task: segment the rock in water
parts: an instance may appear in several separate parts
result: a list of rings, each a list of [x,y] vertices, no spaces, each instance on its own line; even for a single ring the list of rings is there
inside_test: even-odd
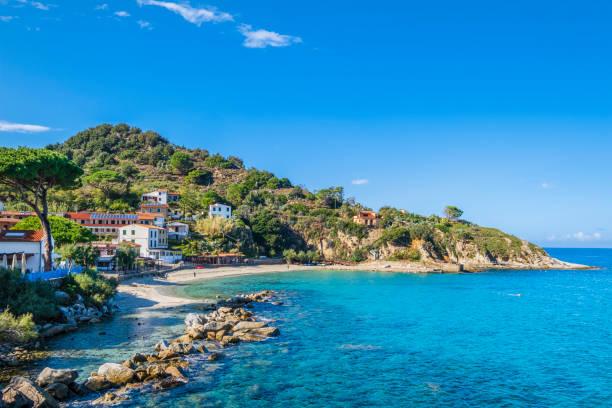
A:
[[[259,329],[264,327],[268,325],[267,324],[266,322],[259,322],[241,321],[234,326],[233,329],[234,332],[242,330]]]
[[[70,394],[70,390],[66,384],[62,383],[53,383],[48,385],[45,389],[48,393],[58,400],[62,400],[66,399],[69,395]]]
[[[56,290],[54,294],[55,300],[60,304],[65,305],[69,304],[71,299],[69,294],[60,290]]]
[[[98,374],[105,377],[108,381],[118,386],[123,385],[130,381],[134,375],[134,371],[130,368],[120,364],[114,363],[104,363],[98,370]]]
[[[112,384],[108,381],[102,376],[93,376],[88,378],[88,380],[84,383],[84,387],[89,390],[95,392],[107,389],[112,387]]]
[[[44,387],[50,384],[55,383],[69,384],[73,382],[78,376],[77,370],[63,369],[54,369],[47,367],[41,371],[41,372],[38,376],[36,382],[39,386]]]
[[[181,380],[187,382],[187,378],[183,372],[179,367],[173,366],[169,366],[165,369],[165,373],[173,377],[173,378]]]
[[[59,408],[58,402],[47,392],[40,388],[30,380],[23,377],[13,377],[10,382],[2,391],[2,402],[10,407],[54,408]]]
[[[203,325],[203,321],[199,314],[193,313],[189,313],[185,318],[185,323],[187,327],[187,328],[191,328],[192,326],[199,325]]]

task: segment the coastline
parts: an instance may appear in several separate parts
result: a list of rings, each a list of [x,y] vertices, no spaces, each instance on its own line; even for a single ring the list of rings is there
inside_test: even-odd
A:
[[[462,273],[453,265],[449,264],[431,265],[394,261],[373,261],[355,265],[334,265],[316,266],[280,264],[264,265],[223,266],[201,269],[185,269],[169,273],[166,279],[162,279],[150,277],[135,278],[120,284],[117,289],[116,303],[120,308],[122,313],[132,313],[138,310],[145,310],[201,304],[203,300],[190,298],[178,295],[174,290],[178,286],[186,284],[221,278],[261,274],[314,270],[368,271],[375,272],[412,273]],[[477,268],[467,267],[465,272],[480,271],[490,269],[510,270],[545,269],[594,269],[590,266],[560,261],[551,265],[517,265],[507,266],[501,265],[481,266]],[[146,300],[147,306],[141,305]],[[153,305],[147,304],[153,301]]]

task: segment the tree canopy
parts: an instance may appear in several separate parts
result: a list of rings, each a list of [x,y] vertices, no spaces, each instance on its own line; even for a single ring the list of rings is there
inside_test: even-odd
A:
[[[446,216],[450,219],[456,220],[462,216],[464,212],[462,210],[455,206],[446,206],[444,212]]]
[[[186,174],[189,170],[193,168],[193,161],[190,155],[184,152],[178,151],[171,156],[170,161],[170,165],[177,171],[181,174]]]
[[[106,199],[110,198],[111,193],[115,190],[125,186],[126,180],[120,173],[112,170],[100,170],[94,172],[91,174],[83,177],[83,182],[102,191]]]
[[[0,184],[4,185],[13,190],[22,201],[34,210],[40,220],[41,225],[46,237],[48,238],[51,233],[48,217],[48,207],[47,198],[49,189],[53,187],[66,188],[73,186],[77,178],[83,174],[83,170],[65,156],[59,153],[45,149],[37,149],[20,147],[16,149],[8,148],[0,148]],[[51,255],[53,248],[51,240],[46,238],[44,252],[45,270],[52,270],[52,260]]]
[[[50,223],[52,236],[53,236],[56,246],[62,246],[71,243],[80,243],[89,242],[95,239],[95,235],[88,229],[72,221],[62,217],[52,215],[48,217]],[[16,224],[12,229],[17,230],[38,230],[42,229],[40,221],[37,217],[28,217]]]

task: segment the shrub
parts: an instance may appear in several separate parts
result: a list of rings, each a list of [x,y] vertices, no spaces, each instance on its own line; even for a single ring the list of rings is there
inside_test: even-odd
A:
[[[3,283],[0,286],[0,306],[8,308],[17,316],[30,313],[36,322],[51,320],[58,315],[57,305],[54,294],[55,290],[48,282],[44,281],[31,282],[23,279],[20,271],[15,271],[0,269],[0,281]]]
[[[199,185],[206,185],[212,183],[213,178],[212,177],[212,172],[198,168],[189,172],[185,178],[185,182],[187,183]]]
[[[87,305],[100,306],[113,296],[118,283],[114,278],[109,280],[92,270],[88,270],[76,275],[69,274],[62,283],[62,290],[72,295],[81,295]]]
[[[178,151],[173,154],[170,159],[170,165],[181,174],[184,174],[193,167],[193,162],[191,158],[188,153]]]
[[[393,255],[388,258],[390,260],[401,260],[418,261],[422,258],[420,252],[414,249],[405,249],[396,252],[392,254]]]
[[[32,313],[27,313],[17,317],[12,314],[7,307],[0,315],[0,341],[5,342],[23,342],[31,339],[37,336],[37,333],[34,329],[34,323]]]
[[[351,261],[358,263],[362,262],[366,260],[367,260],[367,251],[364,249],[356,249],[351,253],[350,257]]]

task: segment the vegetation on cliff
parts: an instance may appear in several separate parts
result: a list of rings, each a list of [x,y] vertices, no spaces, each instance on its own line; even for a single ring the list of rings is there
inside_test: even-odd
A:
[[[114,126],[105,124],[81,132],[62,143],[47,147],[68,156],[86,171],[79,186],[72,189],[52,189],[49,194],[49,206],[52,211],[82,210],[109,211],[137,211],[142,193],[162,188],[180,192],[181,200],[174,205],[186,214],[199,216],[207,211],[208,206],[214,202],[232,204],[235,220],[223,224],[201,219],[191,224],[194,235],[190,239],[170,244],[186,253],[239,251],[251,256],[261,255],[276,256],[288,254],[291,259],[309,261],[320,259],[359,262],[370,259],[486,264],[535,263],[548,257],[541,248],[494,229],[482,227],[460,219],[463,213],[459,208],[450,205],[444,209],[445,217],[433,215],[427,217],[390,207],[380,208],[377,228],[353,223],[353,217],[368,208],[345,196],[343,188],[336,186],[312,192],[272,173],[253,168],[246,169],[242,160],[234,156],[225,157],[200,149],[189,149],[174,145],[156,133],[121,124]],[[23,204],[8,189],[4,194],[9,206],[16,208]]]

